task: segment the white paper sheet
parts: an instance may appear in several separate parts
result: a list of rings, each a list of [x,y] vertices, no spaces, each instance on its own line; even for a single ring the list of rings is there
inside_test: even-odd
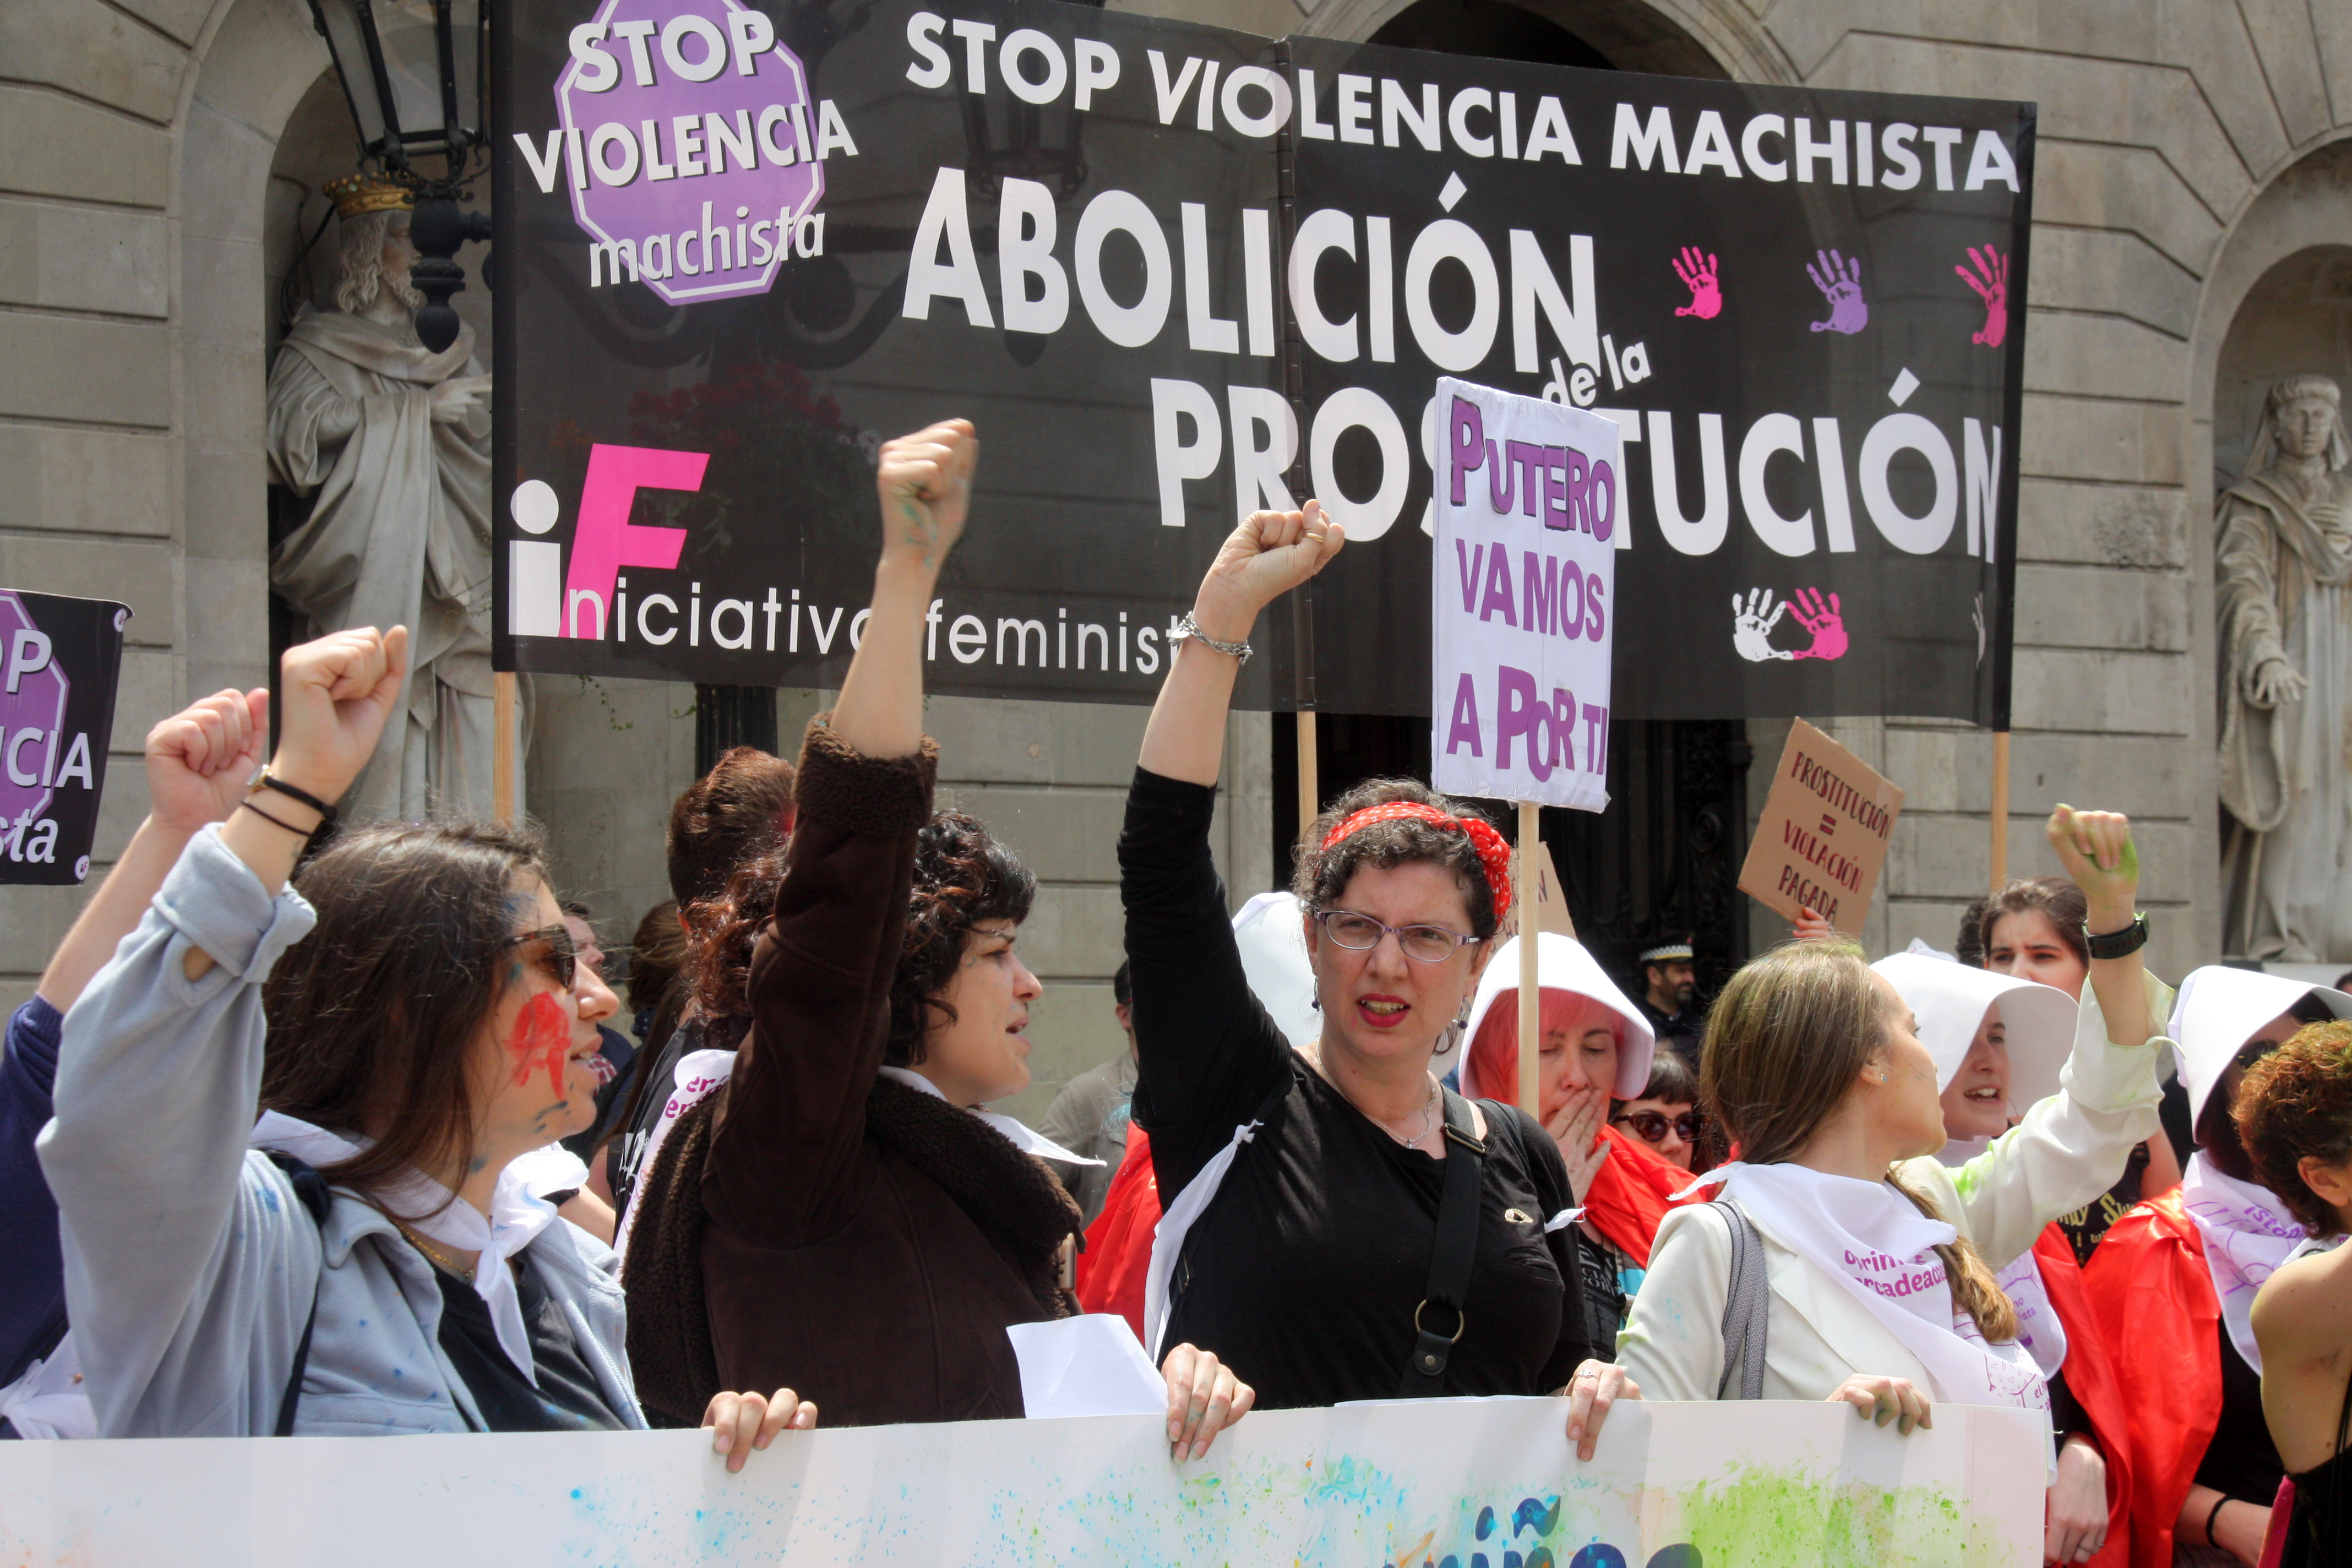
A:
[[[1125,1318],[1117,1314],[1088,1314],[1053,1321],[1015,1325],[1006,1329],[1018,1358],[1025,1412],[1030,1419],[1163,1414],[1167,1407],[1166,1387]]]

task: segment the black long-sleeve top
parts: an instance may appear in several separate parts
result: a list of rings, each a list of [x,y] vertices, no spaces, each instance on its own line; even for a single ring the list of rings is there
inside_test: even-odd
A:
[[[1170,1205],[1233,1135],[1286,1085],[1253,1141],[1241,1148],[1211,1205],[1191,1230],[1173,1284],[1166,1345],[1189,1342],[1214,1352],[1258,1390],[1261,1407],[1300,1407],[1397,1396],[1429,1275],[1443,1163],[1397,1142],[1351,1106],[1293,1050],[1248,988],[1208,841],[1215,790],[1137,770],[1119,848],[1139,1072],[1133,1113],[1149,1135],[1163,1206]],[[1558,1147],[1526,1113],[1488,1100],[1479,1230],[1463,1331],[1445,1373],[1447,1395],[1532,1394],[1559,1388],[1591,1351],[1569,1229],[1546,1233],[1544,1221],[1574,1204]]]

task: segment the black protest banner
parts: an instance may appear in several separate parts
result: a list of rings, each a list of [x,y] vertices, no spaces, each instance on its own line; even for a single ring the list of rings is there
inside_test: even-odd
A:
[[[103,786],[128,607],[119,603],[0,589],[0,885],[77,885],[87,878]]]
[[[1238,699],[1245,705],[1412,713],[1427,702],[1431,395],[1441,374],[1599,409],[1620,419],[1619,717],[1895,712],[2004,719],[2032,115],[2028,105],[1744,87],[1253,36],[1041,1],[750,10],[731,0],[522,0],[498,12],[499,657],[502,668],[740,683],[837,682],[858,635],[875,542],[871,466],[879,439],[957,413],[980,425],[984,456],[972,526],[944,578],[925,645],[935,690],[1033,699],[1148,700],[1199,575],[1241,509],[1319,493],[1355,542],[1308,594],[1267,618]]]

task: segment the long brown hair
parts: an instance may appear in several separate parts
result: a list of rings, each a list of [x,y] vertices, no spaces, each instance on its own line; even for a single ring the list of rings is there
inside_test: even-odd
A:
[[[1889,1005],[1857,947],[1838,942],[1791,942],[1742,966],[1720,994],[1710,1015],[1702,1058],[1700,1093],[1707,1114],[1720,1121],[1744,1162],[1757,1165],[1790,1162],[1853,1089],[1864,1064],[1887,1038]],[[2014,1308],[1965,1235],[1934,1249],[1945,1264],[1955,1300],[1990,1342],[2014,1340],[2018,1330]],[[1948,1220],[1926,1194],[1912,1188],[1890,1167],[1885,1179],[1931,1219]]]
[[[415,1169],[442,1170],[469,1156],[476,1110],[467,1061],[478,1032],[498,1001],[505,961],[512,952],[518,889],[547,876],[542,846],[536,831],[469,824],[385,824],[348,830],[302,868],[294,883],[318,915],[313,931],[279,958],[262,991],[268,1026],[260,1104],[335,1132],[376,1140],[362,1153],[321,1169],[331,1182],[365,1190]]]

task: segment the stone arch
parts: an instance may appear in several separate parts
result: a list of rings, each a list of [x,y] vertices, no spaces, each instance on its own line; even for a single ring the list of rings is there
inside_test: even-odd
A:
[[[263,416],[268,310],[264,253],[269,177],[280,137],[293,110],[331,63],[301,0],[226,0],[209,20],[180,115],[171,208],[179,226],[178,299],[182,505],[185,543],[184,598],[188,691],[266,683],[268,678],[266,468]]]
[[[2262,394],[2250,384],[2288,372],[2293,353],[2265,343],[2248,311],[2287,306],[2299,284],[2306,295],[2333,263],[2352,285],[2352,134],[2338,133],[2278,169],[2240,211],[2205,278],[2189,341],[2188,402],[2190,447],[2185,502],[2190,583],[2193,746],[2189,763],[2200,797],[2213,801],[2217,788],[2218,677],[2214,608],[2213,512],[2224,469],[2233,479],[2242,468]],[[2195,824],[2201,863],[2218,888],[2222,838],[2218,808],[2210,821]],[[2218,951],[2222,910],[2200,910],[2200,938],[2206,951]],[[2347,341],[2333,373],[2352,384],[2352,341]],[[2305,363],[2291,368],[2325,370],[2324,363]]]
[[[1517,0],[1523,8],[1567,31],[1621,69],[1715,79],[1794,84],[1801,79],[1780,47],[1744,8],[1723,0]],[[1415,0],[1322,0],[1298,30],[1305,36],[1365,41],[1412,7]]]

